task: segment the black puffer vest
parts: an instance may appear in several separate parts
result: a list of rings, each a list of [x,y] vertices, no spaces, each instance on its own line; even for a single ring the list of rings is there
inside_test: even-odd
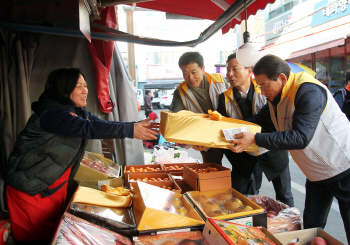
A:
[[[51,99],[44,91],[38,102],[33,103],[32,108],[35,112],[28,121],[24,130],[19,134],[13,151],[9,157],[7,171],[5,178],[6,183],[15,188],[30,195],[35,195],[43,192],[51,185],[72,165],[71,176],[74,176],[84,155],[84,150],[88,140],[80,138],[67,137],[43,130],[40,126],[40,116],[47,110],[53,107],[61,106],[68,109],[87,120],[87,114],[79,108],[69,105],[63,105],[56,101]]]

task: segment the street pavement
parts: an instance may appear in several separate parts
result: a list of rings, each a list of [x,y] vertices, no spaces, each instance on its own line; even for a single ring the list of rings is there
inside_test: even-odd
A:
[[[305,195],[305,176],[296,164],[291,157],[289,157],[290,163],[289,167],[291,175],[292,183],[292,192],[294,197],[295,207],[299,209],[301,213],[301,217],[303,215]],[[344,227],[339,210],[338,204],[336,199],[334,199],[331,209],[329,213],[327,222],[326,226],[324,230],[345,244],[347,244],[347,241]],[[268,181],[263,174],[263,179],[262,186],[260,190],[259,195],[265,195],[275,199],[275,194],[274,189],[272,183]],[[202,160],[200,152],[191,149],[188,150],[188,156],[192,157],[201,161]],[[223,166],[230,168],[232,167],[226,157],[224,157],[223,162]],[[145,119],[144,110],[139,111],[139,119]],[[160,110],[156,109],[155,111],[160,117],[160,112],[168,109],[162,109]],[[184,148],[182,150],[186,151]]]

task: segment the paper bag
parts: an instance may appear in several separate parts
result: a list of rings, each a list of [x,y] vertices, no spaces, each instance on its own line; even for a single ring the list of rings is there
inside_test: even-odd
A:
[[[160,132],[167,141],[185,144],[197,145],[215,148],[227,148],[228,145],[232,145],[232,141],[227,141],[221,129],[225,129],[241,127],[248,127],[250,133],[261,133],[261,127],[255,124],[240,120],[224,117],[219,121],[211,120],[207,114],[194,113],[190,111],[181,111],[177,113],[173,113],[168,111],[162,111],[161,114],[160,126],[159,128]],[[251,144],[245,151],[257,152],[259,147],[255,144]]]

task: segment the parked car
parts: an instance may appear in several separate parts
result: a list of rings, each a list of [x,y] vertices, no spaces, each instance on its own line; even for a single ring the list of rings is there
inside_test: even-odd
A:
[[[173,98],[173,94],[175,90],[176,89],[172,89],[170,90],[166,90],[162,97],[161,96],[161,101],[160,103],[163,108],[170,108],[171,106],[171,105]]]

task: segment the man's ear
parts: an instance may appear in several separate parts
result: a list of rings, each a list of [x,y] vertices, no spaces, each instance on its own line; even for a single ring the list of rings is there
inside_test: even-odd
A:
[[[249,77],[253,76],[252,75],[252,67],[247,67],[249,68],[246,68],[248,72]]]
[[[284,73],[280,73],[278,77],[281,79],[283,87],[285,84],[286,84],[288,80],[285,74]]]
[[[202,69],[203,72],[205,72],[205,66],[203,66]]]

